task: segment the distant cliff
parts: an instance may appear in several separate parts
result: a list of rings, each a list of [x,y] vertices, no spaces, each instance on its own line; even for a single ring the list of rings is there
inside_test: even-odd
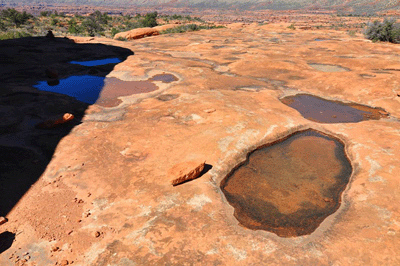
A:
[[[203,8],[208,9],[213,8],[240,9],[259,10],[266,9],[279,10],[302,9],[328,9],[341,10],[356,13],[381,11],[391,9],[399,9],[400,5],[400,1],[396,0],[377,0],[373,1],[367,0],[246,0],[248,1],[240,0],[0,0],[1,4],[43,4],[50,5],[65,4],[82,5],[105,6],[146,7],[182,7]]]

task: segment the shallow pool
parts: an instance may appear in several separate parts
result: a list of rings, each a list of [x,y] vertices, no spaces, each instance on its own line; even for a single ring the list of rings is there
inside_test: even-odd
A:
[[[88,75],[84,75],[80,76],[72,76],[65,79],[61,79],[58,85],[52,86],[48,85],[46,81],[41,81],[37,83],[39,84],[32,86],[38,89],[44,91],[48,91],[68,95],[73,97],[80,101],[90,104],[95,103],[98,98],[101,91],[104,85],[104,77],[100,77]]]
[[[324,219],[336,211],[340,207],[341,196],[349,181],[352,171],[351,164],[346,155],[344,144],[336,138],[311,129],[304,131],[298,132],[253,151],[248,155],[246,161],[237,166],[229,175],[222,180],[220,186],[227,200],[234,208],[234,215],[243,227],[255,230],[266,230],[274,233],[282,237],[291,237],[311,234],[320,224]]]
[[[108,64],[112,63],[117,64],[115,63],[119,63],[122,61],[118,58],[107,58],[109,59],[104,59],[88,61],[70,61],[71,64],[77,64],[85,66],[96,66]]]

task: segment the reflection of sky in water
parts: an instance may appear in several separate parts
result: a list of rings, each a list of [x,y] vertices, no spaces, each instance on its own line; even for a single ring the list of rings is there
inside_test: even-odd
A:
[[[70,61],[71,64],[77,64],[85,66],[95,66],[108,64],[113,63],[119,63],[122,61],[118,58],[111,58],[107,59],[96,60],[88,61],[80,61],[82,62],[76,61]]]
[[[95,103],[98,98],[101,91],[104,85],[104,77],[100,77],[87,75],[81,76],[72,76],[65,79],[61,79],[59,84],[55,86],[49,86],[46,81],[41,81],[36,85],[33,86],[40,90],[54,92],[71,96],[75,98],[80,101],[90,104]]]

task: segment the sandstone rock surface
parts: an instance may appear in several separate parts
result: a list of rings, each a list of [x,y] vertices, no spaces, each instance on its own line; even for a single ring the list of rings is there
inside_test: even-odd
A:
[[[121,38],[129,40],[144,38],[144,37],[149,36],[159,35],[161,31],[162,31],[179,26],[176,24],[166,24],[168,25],[163,25],[150,28],[151,27],[145,28],[139,28],[124,32],[122,32],[115,34],[114,39],[117,40]]]
[[[73,265],[366,265],[400,265],[400,210],[397,204],[400,200],[400,133],[399,68],[399,45],[387,43],[372,43],[360,35],[350,36],[346,31],[326,30],[290,30],[287,24],[254,25],[231,29],[226,28],[180,34],[171,34],[125,42],[102,38],[86,39],[74,37],[75,43],[57,38],[54,42],[43,40],[0,42],[0,52],[7,61],[7,68],[1,69],[1,114],[11,110],[16,120],[1,128],[0,165],[10,177],[38,175],[4,215],[9,221],[0,227],[0,234],[11,232],[16,237],[0,255],[0,265],[15,265],[14,258],[28,252],[33,265],[53,265],[65,258]],[[325,219],[312,234],[300,237],[284,238],[264,230],[251,230],[240,226],[234,215],[234,210],[220,190],[220,181],[255,148],[309,127],[341,140],[353,169],[349,184],[343,192],[339,209]],[[60,62],[68,62],[75,53],[91,61],[99,57],[126,55],[124,61],[112,67],[97,67],[102,76],[127,81],[145,81],[158,74],[171,73],[179,79],[148,93],[121,96],[119,106],[82,105],[71,97],[35,90],[32,85],[46,77],[42,66],[52,66],[59,71],[61,79],[71,75],[88,74],[87,68]],[[282,103],[280,98],[305,92],[323,98],[382,108],[391,115],[380,119],[349,123],[322,124],[308,120],[294,109]],[[168,171],[178,163],[192,161],[204,157],[213,168],[202,177],[175,187],[171,186]],[[74,119],[64,125],[71,130],[65,132],[63,126],[48,130],[35,129],[35,125],[53,114],[68,113],[76,115]],[[311,67],[310,63],[342,66],[349,70],[344,72],[324,72]],[[48,55],[30,53],[26,46],[37,42],[33,48],[49,51]],[[20,187],[14,183],[5,193],[16,193]],[[331,201],[323,194],[320,204],[327,204]],[[34,62],[48,59],[38,68]],[[56,49],[75,51],[63,54]],[[134,51],[135,55],[127,56],[125,51]],[[214,108],[218,111],[208,113],[204,111]],[[50,250],[54,245],[60,248],[54,252]],[[330,41],[314,41],[317,37]],[[101,231],[99,238],[92,234]],[[9,204],[7,197],[1,204]]]

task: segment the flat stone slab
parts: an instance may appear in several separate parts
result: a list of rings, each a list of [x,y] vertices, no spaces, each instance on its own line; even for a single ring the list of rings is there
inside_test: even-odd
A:
[[[171,179],[171,183],[174,187],[175,186],[194,179],[200,176],[200,175],[204,168],[205,164],[205,162],[201,162],[191,161],[190,162],[186,162],[180,163],[172,167],[168,172],[172,180]]]

